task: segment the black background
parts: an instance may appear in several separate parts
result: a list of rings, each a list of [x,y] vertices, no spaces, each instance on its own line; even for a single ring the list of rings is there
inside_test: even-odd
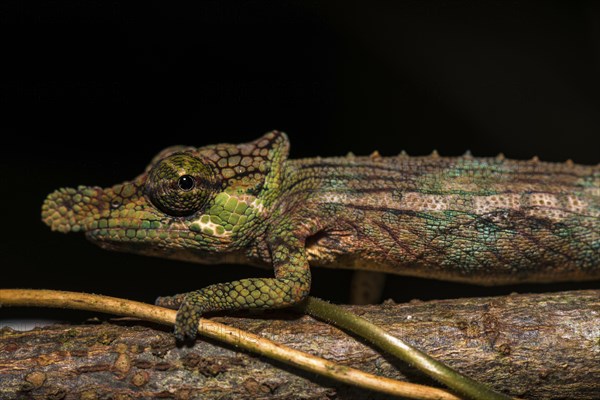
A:
[[[511,158],[532,158],[559,162],[570,158],[579,163],[594,164],[600,162],[600,7],[598,2],[455,1],[349,2],[287,1],[201,1],[194,5],[176,5],[166,2],[75,1],[1,2],[2,72],[0,89],[2,146],[1,169],[0,288],[29,287],[88,291],[152,301],[156,296],[197,289],[211,283],[252,276],[269,276],[269,272],[241,266],[202,266],[102,251],[79,235],[52,233],[40,220],[40,207],[45,195],[59,187],[83,184],[107,186],[136,176],[156,152],[169,145],[248,141],[273,128],[288,132],[292,145],[292,157],[367,154],[375,150],[390,156],[404,149],[411,155],[424,155],[436,148],[442,155],[459,155],[468,149],[481,157],[503,152]],[[389,277],[385,295],[398,301],[599,286],[597,283],[486,288],[402,277]],[[314,270],[313,294],[339,302],[346,301],[350,275],[344,271]]]

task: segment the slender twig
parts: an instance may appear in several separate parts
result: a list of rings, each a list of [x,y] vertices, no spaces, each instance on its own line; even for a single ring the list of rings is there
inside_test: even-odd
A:
[[[393,355],[406,362],[460,394],[473,399],[506,400],[511,399],[511,397],[495,391],[487,386],[464,375],[392,335],[384,329],[355,314],[346,311],[342,308],[314,297],[310,297],[298,307],[301,311],[355,333],[371,342],[381,349]]]
[[[460,399],[446,390],[399,381],[366,373],[359,370],[339,365],[321,358],[301,352],[241,330],[202,318],[197,329],[200,335],[230,344],[328,378],[362,388],[412,399],[426,399],[455,400]],[[130,300],[92,294],[46,290],[0,289],[0,306],[27,306],[78,309],[132,317],[167,325],[175,324],[176,311]]]

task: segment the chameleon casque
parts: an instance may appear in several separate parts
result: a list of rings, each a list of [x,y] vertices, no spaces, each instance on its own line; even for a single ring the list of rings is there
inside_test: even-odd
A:
[[[199,147],[174,146],[161,151],[138,178],[109,188],[89,187],[63,188],[49,195],[42,206],[42,218],[52,229],[64,232],[84,232],[88,239],[104,248],[203,263],[243,263],[274,268],[274,278],[253,278],[212,285],[193,292],[158,299],[156,304],[179,309],[175,333],[178,339],[195,336],[198,319],[207,311],[253,308],[278,308],[292,305],[307,297],[311,284],[310,266],[352,268],[489,285],[515,283],[600,279],[600,166],[587,166],[565,163],[508,160],[501,156],[495,158],[424,156],[352,156],[330,158],[288,159],[289,142],[286,134],[274,131],[246,144],[221,144]]]

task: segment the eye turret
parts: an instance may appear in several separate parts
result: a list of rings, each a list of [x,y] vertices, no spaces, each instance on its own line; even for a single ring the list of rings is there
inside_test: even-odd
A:
[[[158,162],[149,173],[146,189],[148,195],[153,204],[167,214],[175,216],[185,216],[194,214],[201,209],[216,191],[217,186],[217,179],[212,168],[200,159],[189,154],[181,153],[176,153]]]

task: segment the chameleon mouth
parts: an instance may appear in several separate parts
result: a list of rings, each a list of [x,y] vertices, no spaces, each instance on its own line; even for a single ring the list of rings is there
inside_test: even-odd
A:
[[[97,241],[140,242],[145,242],[154,240],[159,241],[180,238],[188,236],[194,239],[195,234],[184,230],[170,229],[159,229],[155,228],[151,229],[143,228],[137,228],[122,226],[124,227],[100,228],[91,229],[85,232],[86,236],[89,240]],[[189,235],[184,234],[188,232]]]
[[[86,239],[105,250],[131,253],[164,258],[173,258],[173,254],[179,250],[175,247],[175,243],[167,243],[167,241],[159,239],[149,239],[149,235],[141,233],[145,230],[122,229],[115,228],[113,229],[95,229],[85,232]]]
[[[149,255],[163,256],[168,256],[168,247],[176,249],[178,240],[174,239],[172,234],[168,231],[163,229],[142,229],[114,227],[116,228],[105,228],[91,229],[85,232],[86,239],[98,246],[104,249],[115,251],[121,251]]]

